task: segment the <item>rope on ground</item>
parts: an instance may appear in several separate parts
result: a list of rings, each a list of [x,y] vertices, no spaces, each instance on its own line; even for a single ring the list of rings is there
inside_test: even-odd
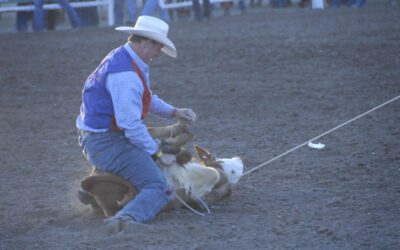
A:
[[[188,204],[180,197],[179,196],[175,191],[174,193],[175,197],[186,207],[191,211],[201,216],[205,216],[206,214],[210,214],[211,212],[206,203],[198,196],[190,190],[185,188],[186,191],[191,193],[206,210],[207,213],[203,213],[198,211],[193,208]]]
[[[244,173],[243,173],[242,177],[249,174],[254,171],[278,159],[308,144],[308,143],[318,139],[342,127],[366,115],[400,98],[400,95],[396,97],[389,100],[384,103],[361,114],[337,126],[301,144],[277,156],[273,158],[268,161],[261,164],[255,167]]]

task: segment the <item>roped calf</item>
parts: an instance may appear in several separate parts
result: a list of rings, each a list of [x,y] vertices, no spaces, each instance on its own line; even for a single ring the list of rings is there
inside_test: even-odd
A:
[[[186,142],[192,139],[193,135],[189,132],[186,124],[180,121],[173,126],[147,129],[154,138],[165,138],[162,143],[162,149],[165,154],[174,157],[174,161],[168,167],[160,160],[159,165],[166,178],[168,184],[176,196],[172,198],[163,211],[167,211],[175,208],[179,208],[183,206],[182,201],[194,208],[198,206],[198,199],[202,199],[206,204],[212,204],[231,195],[233,185],[237,184],[243,172],[243,161],[238,157],[222,159],[217,159],[205,149],[198,146],[194,146],[198,158],[192,157],[190,152],[181,148]],[[136,196],[137,190],[128,182],[116,175],[95,170],[94,169],[90,175],[82,180],[81,185],[83,189],[79,191],[78,196],[81,202],[90,205],[95,209],[101,211],[107,217],[112,216],[126,204],[130,200]]]

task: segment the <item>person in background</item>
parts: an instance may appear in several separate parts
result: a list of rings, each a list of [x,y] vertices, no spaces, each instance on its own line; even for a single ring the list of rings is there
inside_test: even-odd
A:
[[[124,22],[124,13],[125,7],[128,15],[127,20],[125,23],[128,25],[134,25],[136,21],[136,0],[114,0],[114,8],[115,24],[118,25],[122,25]],[[125,6],[124,5],[125,2]]]
[[[17,32],[28,32],[29,30],[29,21],[33,20],[33,11],[18,11],[16,14],[16,26]],[[56,19],[60,11],[56,10],[48,10],[45,12],[46,20],[46,26],[48,30],[53,30],[55,29]],[[24,3],[18,3],[18,6],[30,5],[34,3],[32,2],[28,2]]]
[[[16,14],[16,28],[18,32],[27,32],[29,29],[28,25],[29,21],[30,20],[31,20],[33,16],[33,12],[31,11],[18,11]],[[20,6],[29,5],[32,3],[19,3],[16,5]]]
[[[260,7],[262,4],[262,0],[250,0],[250,6],[253,7]]]
[[[271,0],[270,3],[271,7],[287,7],[291,6],[291,1],[289,0]]]
[[[364,7],[364,6],[366,2],[365,0],[350,0],[349,3],[350,6],[354,8],[360,8]]]
[[[116,29],[130,34],[127,43],[111,51],[102,61],[86,80],[82,93],[82,103],[79,115],[76,120],[76,125],[78,129],[80,145],[86,158],[96,170],[112,173],[120,176],[132,184],[140,192],[112,217],[106,220],[106,225],[109,233],[116,233],[127,228],[135,228],[151,220],[169,201],[171,197],[171,192],[160,169],[156,164],[155,159],[159,159],[163,162],[164,157],[160,143],[151,137],[143,121],[149,113],[165,118],[173,118],[186,120],[193,123],[196,119],[196,114],[189,108],[177,108],[165,102],[151,91],[149,63],[163,52],[174,59],[177,55],[177,50],[168,36],[169,25],[160,19],[149,16],[140,16],[134,27],[130,26],[118,27]]]
[[[340,7],[342,3],[354,8],[362,8],[365,4],[366,1],[364,0],[332,0],[332,6],[338,8]]]
[[[338,8],[341,6],[342,2],[342,0],[332,0],[331,3],[332,6]]]
[[[145,0],[143,8],[141,13],[142,15],[153,16],[156,10],[158,11],[161,19],[166,22],[170,22],[170,16],[168,10],[164,9],[162,9],[160,5],[158,0]]]
[[[310,4],[310,0],[301,0],[298,4],[299,7],[302,8],[308,7],[311,3]]]
[[[44,29],[44,23],[45,13],[43,9],[43,5],[45,0],[35,0],[34,3],[33,27],[34,32],[35,31],[43,31]],[[79,17],[77,13],[66,0],[57,0],[57,1],[60,5],[66,12],[69,18],[71,26],[74,30],[81,27],[81,22]]]
[[[192,0],[192,9],[194,13],[195,18],[197,21],[201,21],[204,19],[202,18],[210,19],[211,15],[211,5],[209,0],[203,0],[203,6],[201,6],[199,0]]]
[[[97,6],[92,6],[94,7],[77,8],[76,11],[78,14],[80,18],[82,27],[95,26],[99,25],[99,21],[98,8]],[[76,1],[83,2],[90,1],[92,0],[74,0]]]
[[[224,11],[224,15],[230,15],[230,11],[233,6],[234,6],[234,2],[230,1],[226,2],[223,2],[220,4],[222,8]],[[245,1],[243,0],[239,0],[238,3],[238,7],[240,11],[241,14],[244,14],[246,12],[246,8]]]

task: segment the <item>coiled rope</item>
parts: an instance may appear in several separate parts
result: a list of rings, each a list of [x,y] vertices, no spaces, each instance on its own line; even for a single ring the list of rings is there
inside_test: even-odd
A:
[[[204,216],[211,213],[210,209],[209,208],[205,202],[197,195],[190,190],[185,188],[186,191],[191,193],[197,200],[206,210],[206,213],[204,213],[200,212],[193,208],[188,204],[180,197],[179,196],[175,191],[174,193],[175,197],[186,207],[191,211],[201,216]]]

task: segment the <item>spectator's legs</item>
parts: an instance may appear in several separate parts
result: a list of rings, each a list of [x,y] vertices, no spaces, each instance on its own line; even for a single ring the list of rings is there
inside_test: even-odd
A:
[[[341,0],[332,0],[332,6],[335,7],[339,8],[341,4]]]
[[[159,6],[158,8],[160,12],[160,18],[166,22],[168,22],[166,23],[170,22],[171,19],[170,18],[169,11],[167,9],[163,9]]]
[[[84,8],[78,8],[75,10],[78,14],[80,18],[82,27],[83,26],[92,26],[97,25],[99,24],[99,20],[98,11],[96,6],[92,7]]]
[[[79,17],[77,13],[73,7],[66,1],[68,0],[57,0],[60,5],[66,12],[69,18],[72,28],[77,28],[81,27],[81,22]]]
[[[123,10],[124,4],[124,0],[114,0],[114,11],[115,25],[121,25],[123,24],[124,14]]]
[[[193,12],[195,16],[195,19],[199,21],[201,21],[203,17],[202,13],[201,12],[201,7],[199,1],[200,0],[192,0],[192,6]]]
[[[281,7],[287,7],[291,5],[291,2],[288,0],[278,0],[278,6]]]
[[[355,4],[355,0],[348,0],[347,3],[348,6],[353,6]]]
[[[24,32],[28,31],[28,27],[29,13],[28,11],[18,11],[16,15],[16,27],[18,32]]]
[[[125,1],[128,14],[128,18],[127,23],[129,25],[134,25],[136,21],[136,0],[127,0]]]
[[[146,0],[143,7],[142,11],[142,15],[146,15],[151,16],[153,15],[155,10],[158,5],[158,0]]]
[[[239,10],[242,12],[240,13],[244,13],[246,9],[245,1],[243,0],[239,0],[238,4]]]
[[[355,7],[360,8],[362,8],[364,6],[365,2],[365,0],[356,0]]]
[[[48,10],[46,14],[46,25],[48,30],[55,30],[56,23],[57,11],[58,10]]]
[[[209,19],[211,15],[211,6],[209,0],[203,0],[204,16],[205,18]]]
[[[146,0],[142,10],[142,15],[145,15],[154,16],[154,13],[157,8],[160,12],[160,17],[163,21],[168,22],[170,21],[168,10],[162,10],[160,6],[158,0]]]
[[[44,0],[35,0],[34,3],[34,12],[33,23],[33,27],[34,31],[43,31],[44,27],[44,15],[43,4]]]

